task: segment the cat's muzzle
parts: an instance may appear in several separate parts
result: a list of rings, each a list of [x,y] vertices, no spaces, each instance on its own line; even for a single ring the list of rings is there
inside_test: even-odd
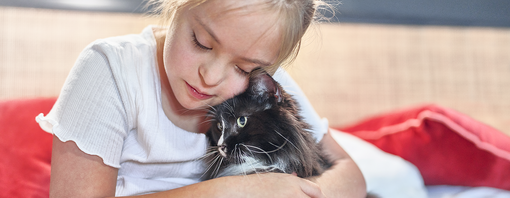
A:
[[[221,156],[225,157],[225,158],[227,157],[226,152],[227,152],[227,148],[225,144],[221,144],[223,145],[219,145],[218,150]]]

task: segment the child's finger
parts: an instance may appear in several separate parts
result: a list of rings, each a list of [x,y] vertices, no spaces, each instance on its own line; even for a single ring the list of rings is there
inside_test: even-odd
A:
[[[325,196],[322,192],[319,185],[315,183],[305,179],[302,180],[301,188],[303,192],[307,195],[312,198],[325,198]]]

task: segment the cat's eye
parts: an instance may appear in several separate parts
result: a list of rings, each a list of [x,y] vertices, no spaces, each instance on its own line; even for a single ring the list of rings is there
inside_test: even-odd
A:
[[[247,117],[243,116],[242,116],[238,118],[237,121],[238,126],[242,128],[246,125],[247,121]]]
[[[223,128],[222,124],[218,122],[217,124],[217,128],[221,131],[223,130]]]

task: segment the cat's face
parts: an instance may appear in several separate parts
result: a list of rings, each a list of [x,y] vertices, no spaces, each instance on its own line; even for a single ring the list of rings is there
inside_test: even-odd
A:
[[[247,91],[214,107],[210,114],[212,118],[212,126],[207,134],[209,138],[211,146],[206,156],[208,160],[207,177],[212,178],[231,175],[242,175],[263,172],[269,172],[296,173],[300,178],[320,174],[323,170],[319,162],[320,158],[319,151],[313,138],[309,132],[309,125],[304,122],[298,113],[298,107],[292,97],[283,91],[282,87],[267,74],[263,73],[251,77]]]
[[[270,104],[262,104],[250,103],[248,106],[244,105],[241,110],[239,103],[243,103],[246,98],[236,98],[216,107],[216,112],[215,121],[211,130],[211,134],[213,141],[218,148],[219,154],[228,159],[237,153],[246,154],[258,155],[260,153],[278,148],[284,139],[273,128],[277,128],[275,120],[271,120],[278,115],[272,115],[278,113],[272,108]]]
[[[218,147],[213,147],[214,151],[219,153],[228,163],[235,164],[242,164],[252,160],[258,163],[269,164],[276,164],[274,155],[290,141],[287,138],[288,134],[284,134],[286,130],[280,129],[285,122],[282,119],[289,116],[279,105],[281,97],[279,89],[282,89],[271,77],[262,75],[251,80],[249,88],[247,92],[228,100],[221,104],[214,107],[211,114],[214,117],[210,131],[211,144]]]

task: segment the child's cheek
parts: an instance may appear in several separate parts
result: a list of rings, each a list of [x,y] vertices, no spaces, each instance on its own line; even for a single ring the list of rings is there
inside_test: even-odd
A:
[[[231,83],[230,90],[229,88],[229,93],[227,98],[231,98],[245,91],[247,87],[249,82],[248,77],[237,77],[235,81]],[[237,75],[236,73],[235,75]]]
[[[167,60],[169,64],[178,66],[180,70],[186,70],[191,69],[191,65],[195,65],[195,64],[199,59],[198,55],[188,46],[187,47],[185,42],[184,44],[182,41],[178,42],[174,41],[170,46],[169,44],[169,49],[165,55],[167,56],[166,59]]]

